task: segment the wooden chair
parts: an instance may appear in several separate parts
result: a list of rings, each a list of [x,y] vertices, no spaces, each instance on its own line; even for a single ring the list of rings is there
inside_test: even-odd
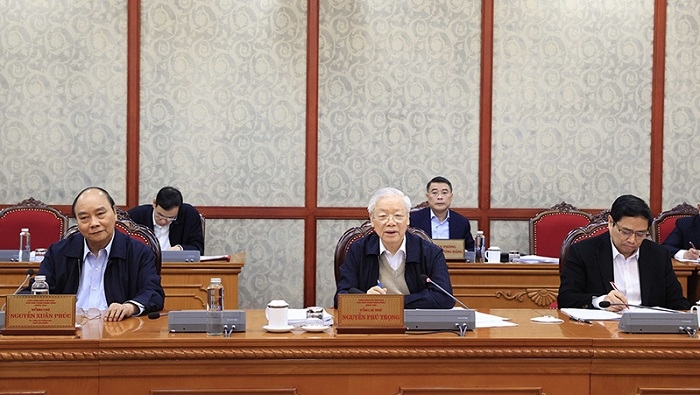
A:
[[[68,219],[56,209],[47,205],[40,201],[31,197],[20,202],[17,205],[6,208],[0,211],[0,233],[3,237],[0,240],[0,249],[15,250],[19,249],[19,234],[22,228],[28,228],[31,235],[31,249],[47,248],[53,243],[60,240],[68,225]]]
[[[162,265],[162,255],[160,245],[155,235],[148,227],[138,224],[131,220],[127,212],[117,207],[117,219],[114,227],[119,231],[146,244],[153,252],[156,258],[156,265],[157,273],[160,274]],[[77,225],[73,225],[65,232],[64,239],[79,231]]]
[[[562,242],[569,232],[573,229],[584,226],[590,222],[592,216],[588,213],[579,210],[564,201],[546,210],[539,213],[529,220],[529,234],[530,254],[551,257],[555,257],[559,255]]]
[[[410,209],[410,212],[413,212],[418,211],[424,208],[429,206],[429,205],[428,201],[424,201],[414,206]]]
[[[561,245],[559,264],[559,272],[561,273],[566,261],[571,245],[585,239],[593,237],[603,233],[608,229],[608,224],[607,222],[602,222],[592,223],[585,226],[574,229],[568,233]]]
[[[674,229],[676,222],[676,220],[680,218],[693,216],[698,214],[698,209],[684,202],[667,211],[662,212],[652,221],[651,228],[651,238],[658,243],[662,243]]]
[[[359,239],[375,232],[375,231],[368,219],[362,225],[348,229],[340,238],[336,246],[334,257],[334,269],[336,284],[338,283],[340,275],[340,268],[344,261],[347,252],[352,244]],[[408,226],[407,232],[418,236],[428,241],[432,242],[432,239],[421,229]]]

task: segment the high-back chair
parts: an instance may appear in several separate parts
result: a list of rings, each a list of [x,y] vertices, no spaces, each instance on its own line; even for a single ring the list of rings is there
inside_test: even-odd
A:
[[[676,220],[680,218],[693,216],[698,214],[697,208],[684,202],[667,211],[662,212],[652,221],[651,228],[651,238],[658,243],[662,243],[674,229],[676,222]]]
[[[60,240],[68,225],[68,219],[56,209],[47,205],[41,201],[31,198],[21,201],[16,205],[3,209],[0,213],[0,249],[5,250],[17,250],[19,247],[19,234],[22,228],[28,228],[31,235],[31,249],[47,248],[53,243]]]
[[[566,261],[571,245],[585,239],[593,237],[601,234],[608,230],[608,223],[607,222],[602,222],[592,223],[585,226],[574,229],[568,233],[561,245],[559,264],[559,272],[561,273]]]
[[[116,208],[117,214],[117,219],[114,227],[119,231],[131,237],[136,239],[145,244],[152,250],[156,258],[156,269],[158,274],[161,274],[162,260],[162,255],[160,245],[154,233],[147,227],[136,223],[131,220],[127,212],[119,208]],[[64,239],[79,231],[77,225],[73,225],[65,232]]]
[[[351,245],[356,241],[375,232],[375,231],[368,219],[362,225],[348,229],[340,238],[336,246],[334,257],[334,268],[336,284],[338,283],[340,275],[340,268]],[[407,232],[418,236],[428,241],[432,242],[432,240],[423,230],[409,226]]]
[[[576,228],[586,226],[590,221],[592,215],[586,212],[578,210],[577,208],[565,202],[561,202],[547,210],[540,212],[529,220],[529,241],[531,254],[549,257],[555,257],[559,255],[561,249],[561,245],[564,239],[570,231]]]

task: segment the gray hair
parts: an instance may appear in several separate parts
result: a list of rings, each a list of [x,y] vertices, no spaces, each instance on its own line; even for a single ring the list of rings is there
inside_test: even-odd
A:
[[[402,199],[405,205],[407,213],[410,212],[411,206],[410,198],[398,189],[390,187],[383,187],[376,191],[369,201],[368,207],[368,211],[370,215],[372,214],[378,201],[383,198],[394,196],[398,197]]]

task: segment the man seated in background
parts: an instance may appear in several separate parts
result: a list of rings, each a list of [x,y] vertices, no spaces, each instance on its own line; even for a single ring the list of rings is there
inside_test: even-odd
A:
[[[664,241],[662,245],[667,248],[676,259],[680,259],[697,260],[700,256],[700,251],[695,247],[700,246],[700,215],[695,215],[691,217],[681,218],[677,219],[674,229]],[[700,211],[700,203],[696,206]]]
[[[422,229],[433,239],[463,239],[465,242],[465,250],[474,251],[474,240],[470,231],[470,224],[467,218],[460,214],[450,209],[453,194],[452,189],[452,184],[444,177],[438,176],[429,181],[426,188],[427,192],[426,195],[428,203],[428,207],[410,213],[410,222],[412,226]]]
[[[101,311],[106,321],[119,321],[133,315],[140,315],[163,309],[165,296],[156,267],[156,258],[152,250],[143,243],[121,232],[115,231],[116,213],[114,200],[103,188],[91,187],[79,193],[72,205],[73,214],[77,220],[78,232],[51,245],[47,251],[38,271],[38,275],[45,275],[51,294],[76,294],[76,308],[84,310],[97,309]],[[30,292],[30,286],[22,292]]]
[[[160,243],[162,250],[199,250],[200,254],[204,254],[204,246],[201,219],[197,210],[191,205],[184,203],[181,192],[175,188],[169,186],[161,189],[158,193],[152,204],[141,205],[128,210],[128,214],[134,222],[146,226],[153,231]]]
[[[572,244],[561,272],[558,307],[587,308],[601,308],[600,302],[605,301],[612,303],[606,310],[617,311],[626,308],[626,304],[634,305],[655,306],[685,310],[691,306],[682,293],[682,288],[672,267],[671,256],[668,250],[647,238],[652,216],[649,206],[640,198],[630,195],[623,195],[616,199],[608,216],[608,231],[600,235]]]
[[[441,248],[422,238],[407,232],[409,221],[410,199],[400,191],[394,188],[381,188],[373,195],[369,202],[368,209],[370,220],[375,231],[350,245],[341,268],[335,299],[336,308],[338,295],[350,293],[385,294],[404,294],[404,308],[451,308],[455,305],[453,299],[425,281],[421,276],[425,275],[451,293],[451,284],[444,255]]]

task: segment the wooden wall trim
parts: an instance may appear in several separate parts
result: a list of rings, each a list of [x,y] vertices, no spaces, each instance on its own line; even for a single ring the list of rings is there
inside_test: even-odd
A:
[[[484,231],[486,240],[490,240],[490,232],[489,217],[491,190],[491,164],[492,116],[493,76],[494,0],[482,0],[482,31],[480,97],[479,155],[478,162],[479,167],[478,176],[478,207],[481,215],[473,219],[478,219],[478,228]]]
[[[651,136],[650,159],[650,199],[649,204],[652,212],[661,212],[663,201],[663,182],[664,130],[665,60],[666,27],[667,21],[666,14],[667,0],[655,0],[654,18],[652,82],[651,103]]]
[[[125,207],[132,207],[138,204],[139,192],[140,121],[140,4],[140,0],[128,0],[127,7],[128,20],[127,25],[127,95],[126,150],[126,198]]]

